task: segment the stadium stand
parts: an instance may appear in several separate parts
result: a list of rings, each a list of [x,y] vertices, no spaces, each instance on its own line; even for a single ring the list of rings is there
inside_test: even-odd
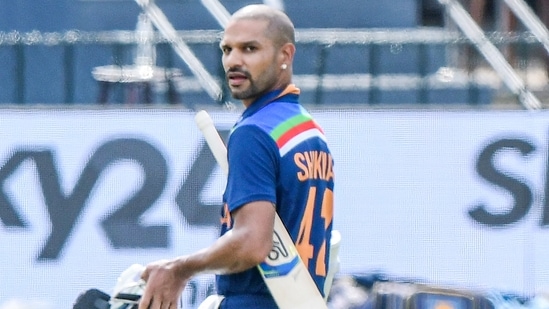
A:
[[[298,51],[295,69],[296,81],[303,90],[303,102],[314,104],[432,104],[461,103],[486,105],[493,101],[495,86],[490,80],[474,78],[455,67],[451,46],[457,46],[464,43],[457,34],[440,25],[442,8],[436,1],[398,0],[383,1],[331,0],[309,1],[285,1],[285,10],[294,21],[298,32]],[[92,75],[93,69],[100,66],[132,64],[136,42],[133,35],[140,9],[134,1],[68,0],[36,3],[29,0],[21,0],[0,11],[0,63],[8,69],[0,73],[0,102],[24,104],[93,103],[105,101],[101,85]],[[189,35],[188,42],[197,56],[211,74],[222,78],[217,47],[217,33],[219,26],[211,15],[198,0],[157,0],[158,4],[176,29]],[[157,66],[168,69],[175,68],[182,70],[182,76],[175,82],[183,102],[212,102],[198,87],[184,64],[160,38],[157,45]],[[243,5],[259,1],[225,0],[223,4],[230,13]],[[164,92],[146,101],[165,102],[166,83],[154,88],[156,92]],[[111,95],[114,101],[125,102],[123,90],[119,89],[117,93]]]

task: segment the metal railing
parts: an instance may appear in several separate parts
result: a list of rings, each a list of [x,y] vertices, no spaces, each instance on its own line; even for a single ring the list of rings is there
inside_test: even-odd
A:
[[[482,55],[500,77],[512,93],[516,95],[522,105],[527,109],[541,109],[541,103],[537,97],[527,88],[524,82],[504,56],[502,52],[490,41],[487,39],[483,30],[457,0],[437,0],[445,7],[447,16],[449,16],[472,43],[472,44]],[[505,0],[512,10],[523,22],[526,27],[533,33],[537,40],[547,48],[549,41],[547,29],[523,0]]]
[[[479,79],[469,72],[462,70],[453,58],[447,55],[447,63],[437,70],[429,69],[432,60],[429,48],[436,46],[458,50],[470,44],[468,38],[457,32],[452,32],[439,28],[420,28],[416,29],[297,29],[297,46],[308,47],[315,52],[304,56],[313,65],[296,73],[296,81],[303,90],[312,92],[311,103],[322,104],[327,91],[365,91],[364,104],[376,104],[381,102],[380,93],[386,90],[405,89],[417,92],[416,103],[431,103],[427,94],[430,89],[453,84],[471,90],[471,95],[468,99],[468,104],[478,104],[478,98],[475,94],[479,87],[496,87],[493,82],[487,82]],[[79,73],[76,68],[75,48],[85,48],[92,45],[111,50],[111,55],[103,64],[120,62],[139,43],[134,31],[117,31],[95,32],[72,31],[47,33],[36,31],[26,33],[12,32],[0,32],[0,50],[8,50],[14,55],[12,63],[1,65],[5,67],[12,67],[10,78],[15,82],[7,103],[23,104],[36,103],[27,98],[29,74],[27,69],[28,51],[35,47],[52,48],[61,49],[61,55],[63,87],[62,96],[56,99],[59,103],[92,103],[93,99],[86,99],[86,102],[79,102],[76,85]],[[368,68],[361,72],[339,72],[335,74],[329,72],[329,54],[334,55],[336,47],[353,46],[359,49],[362,57]],[[487,34],[486,38],[498,46],[507,45],[521,46],[529,53],[539,45],[531,32],[511,33],[501,33],[496,32]],[[415,47],[414,59],[408,59],[417,65],[413,72],[387,72],[382,66],[380,58],[385,53],[396,55],[409,47]],[[220,31],[216,30],[177,31],[177,33],[191,48],[203,44],[210,45],[215,49],[220,37]],[[180,92],[199,92],[200,87],[192,76],[183,76],[177,83]],[[210,64],[210,71],[219,81],[223,80],[220,62],[214,65]],[[170,43],[156,33],[153,40],[157,47]],[[165,62],[172,64],[177,63],[177,59],[168,52],[164,52]],[[0,78],[10,74],[4,73]],[[356,59],[349,59],[350,63]]]

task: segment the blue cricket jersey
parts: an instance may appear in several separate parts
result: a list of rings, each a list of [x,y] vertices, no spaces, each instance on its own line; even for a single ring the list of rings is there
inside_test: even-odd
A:
[[[332,229],[334,176],[333,171],[333,159],[322,130],[307,111],[298,103],[299,89],[291,85],[284,89],[269,93],[258,99],[244,111],[241,118],[235,125],[229,137],[228,146],[229,176],[223,199],[224,204],[221,235],[225,234],[232,226],[231,212],[248,203],[256,201],[269,201],[276,205],[277,213],[286,226],[295,244],[301,258],[322,294],[329,261],[329,247]],[[277,308],[273,299],[257,268],[255,267],[241,273],[217,276],[216,280],[218,293],[227,297],[220,308]]]

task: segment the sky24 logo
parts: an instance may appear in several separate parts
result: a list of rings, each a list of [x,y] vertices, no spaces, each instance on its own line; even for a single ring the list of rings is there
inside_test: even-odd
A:
[[[0,168],[0,223],[10,228],[30,229],[30,225],[21,214],[6,190],[6,183],[26,161],[33,161],[51,224],[51,231],[38,255],[36,260],[56,260],[60,258],[63,249],[79,218],[86,206],[93,189],[101,180],[101,173],[121,160],[129,160],[140,167],[142,174],[142,185],[133,195],[116,207],[116,211],[109,214],[99,223],[113,248],[169,248],[169,225],[144,225],[140,221],[140,216],[153,206],[166,187],[169,167],[166,159],[160,150],[144,140],[137,138],[118,138],[107,141],[99,146],[90,156],[71,192],[67,194],[62,190],[59,169],[56,164],[54,153],[50,149],[27,147],[13,151]],[[202,143],[188,173],[182,181],[174,198],[174,203],[188,224],[194,226],[218,226],[221,205],[210,205],[201,201],[200,195],[217,163],[206,144]],[[220,131],[221,136],[227,137],[228,131]]]

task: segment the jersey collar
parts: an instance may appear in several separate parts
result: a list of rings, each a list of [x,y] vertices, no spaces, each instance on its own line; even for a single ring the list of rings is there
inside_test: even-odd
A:
[[[241,118],[243,119],[249,117],[262,108],[275,100],[279,101],[283,101],[289,103],[298,103],[299,93],[300,95],[300,89],[293,84],[289,84],[286,88],[282,89],[278,89],[267,93],[260,97],[256,100],[248,107],[244,111]]]

